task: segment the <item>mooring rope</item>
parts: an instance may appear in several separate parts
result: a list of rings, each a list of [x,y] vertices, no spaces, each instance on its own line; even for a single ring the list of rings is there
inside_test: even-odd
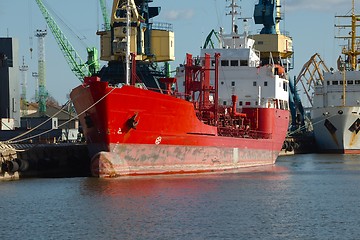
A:
[[[90,109],[95,106],[110,94],[117,88],[115,87],[113,87],[110,91],[94,103],[90,106],[80,113],[71,118],[65,122],[59,125],[58,128],[59,128],[72,121],[80,116],[86,112]],[[48,133],[55,129],[50,129],[43,132],[30,137],[25,138],[15,141],[13,141],[13,140],[25,135],[34,130],[32,129],[27,132],[22,134],[10,140],[6,141],[6,143],[10,143],[12,144],[21,142],[29,140],[33,138],[35,138],[47,133]],[[76,99],[81,96],[79,95],[74,97]],[[42,123],[35,128],[37,128],[45,123]],[[59,112],[53,115],[53,117],[57,115],[60,111]],[[68,104],[71,102],[70,100],[66,103]],[[46,122],[50,120],[48,118],[48,120]]]
[[[65,104],[59,111],[54,114],[49,118],[40,124],[33,128],[13,138],[6,141],[7,143],[11,143],[15,140],[22,137],[23,136],[28,134],[42,126],[48,122],[53,118],[59,114],[59,113],[63,111],[65,107],[68,107],[66,106],[70,103],[69,99]]]
[[[306,126],[301,126],[301,127],[293,131],[288,133],[287,136],[289,137],[296,133],[300,132],[301,131],[305,130]],[[319,121],[312,123],[312,126],[316,125],[323,121],[324,120],[319,120]],[[336,116],[337,115],[333,115],[331,116],[330,116],[326,119],[329,119]]]

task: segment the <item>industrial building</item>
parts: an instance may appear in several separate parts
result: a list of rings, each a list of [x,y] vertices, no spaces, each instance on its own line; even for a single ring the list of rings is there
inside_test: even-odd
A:
[[[0,130],[12,130],[17,127],[20,127],[20,108],[19,75],[19,69],[18,58],[19,44],[17,39],[13,38],[5,37],[7,38],[0,38],[0,102],[0,115],[1,123]]]

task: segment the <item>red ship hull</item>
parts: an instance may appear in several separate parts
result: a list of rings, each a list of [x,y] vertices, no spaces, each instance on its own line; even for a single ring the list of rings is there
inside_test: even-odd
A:
[[[208,125],[200,121],[195,114],[194,105],[190,102],[164,94],[131,86],[124,86],[120,88],[109,87],[107,82],[92,81],[85,86],[82,85],[74,89],[70,95],[79,116],[92,160],[92,175],[100,177],[113,177],[129,175],[171,174],[186,173],[210,172],[274,164],[281,149],[286,135],[289,118],[289,111],[272,108],[260,108],[244,109],[247,114],[256,116],[257,129],[262,132],[258,137],[254,135],[250,137],[244,136],[220,136],[217,127]]]

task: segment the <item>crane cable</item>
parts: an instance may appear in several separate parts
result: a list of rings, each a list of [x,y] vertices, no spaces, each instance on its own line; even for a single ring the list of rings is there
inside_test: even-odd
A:
[[[83,40],[87,38],[84,36],[81,37],[67,24],[66,23],[56,12],[52,9],[47,2],[43,0],[43,3],[51,14],[53,16],[59,21],[63,24],[62,25],[66,27],[71,34],[76,37],[83,46],[83,47],[88,48],[88,46],[85,42],[85,41]]]

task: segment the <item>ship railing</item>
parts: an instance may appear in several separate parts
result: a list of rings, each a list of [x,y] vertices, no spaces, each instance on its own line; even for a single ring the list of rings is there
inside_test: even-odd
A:
[[[186,100],[190,102],[192,102],[190,94],[186,94],[182,92],[179,92],[175,89],[177,88],[172,88],[170,91],[166,89],[155,88],[147,87],[145,86],[146,89],[153,91],[158,92],[169,95],[174,96],[174,97]]]
[[[341,92],[341,94],[344,90],[344,86],[342,85],[328,85],[326,89],[324,89],[320,87],[315,87],[316,94],[317,93],[322,93],[320,94],[327,92]],[[346,92],[358,92],[360,87],[360,85],[346,85]]]
[[[152,22],[151,25],[151,30],[161,30],[171,32],[173,32],[173,25],[171,23],[161,22]]]
[[[289,31],[282,31],[281,34],[287,37],[291,38],[291,35]]]
[[[175,91],[174,95],[178,98],[183,99],[189,101],[190,101],[191,97],[191,96],[192,95],[181,92],[179,92]]]
[[[260,131],[251,130],[240,128],[219,127],[218,127],[218,134],[219,136],[230,137],[243,138],[262,139],[270,139],[272,138],[272,134],[271,133],[267,133]]]
[[[161,87],[157,88],[151,87],[146,86],[146,89],[152,91],[160,93],[164,93],[165,90],[160,88]]]

